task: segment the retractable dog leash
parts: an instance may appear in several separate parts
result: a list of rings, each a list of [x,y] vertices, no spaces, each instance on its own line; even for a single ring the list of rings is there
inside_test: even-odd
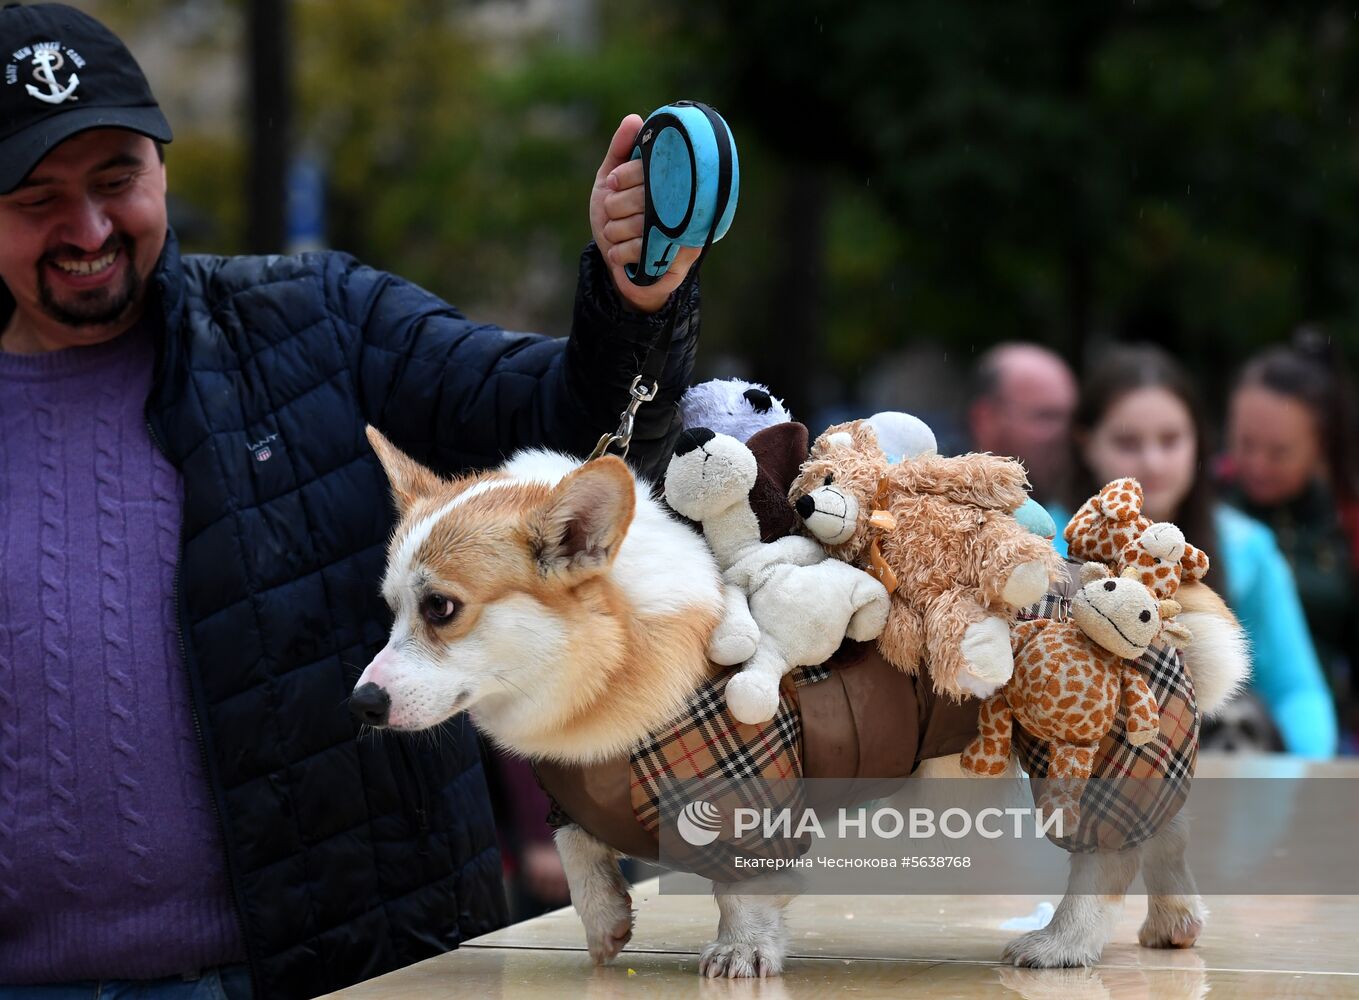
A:
[[[711,245],[727,233],[734,215],[739,193],[739,163],[735,144],[727,123],[710,107],[699,102],[679,101],[652,112],[639,131],[632,158],[642,160],[644,183],[644,220],[640,263],[624,268],[629,280],[640,286],[652,285],[668,271],[682,245],[701,249],[693,268],[697,270]],[[589,457],[590,461],[612,450],[626,458],[638,408],[655,397],[674,330],[676,310],[672,310],[666,326],[649,351],[631,385],[629,402],[622,414],[616,432],[603,434]]]
[[[706,249],[726,234],[733,219],[739,193],[739,165],[735,144],[726,122],[709,105],[681,100],[657,110],[643,123],[631,158],[642,160],[645,198],[643,242],[640,262],[625,269],[631,281],[640,286],[651,285],[666,273],[680,246]]]

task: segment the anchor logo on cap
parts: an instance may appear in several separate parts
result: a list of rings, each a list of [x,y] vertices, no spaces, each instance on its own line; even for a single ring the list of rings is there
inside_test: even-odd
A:
[[[46,92],[31,84],[26,84],[26,90],[32,96],[46,103],[59,104],[69,100],[78,100],[74,93],[79,83],[79,78],[74,72],[70,74],[64,87],[58,79],[57,74],[65,65],[66,60],[56,42],[36,47],[32,60],[34,78],[47,86]]]

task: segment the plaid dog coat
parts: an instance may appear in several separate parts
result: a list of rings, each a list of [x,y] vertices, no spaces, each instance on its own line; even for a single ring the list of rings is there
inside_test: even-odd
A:
[[[539,781],[554,803],[548,819],[554,827],[574,822],[614,848],[636,858],[658,859],[660,822],[697,798],[720,799],[726,788],[741,786],[743,806],[801,809],[799,783],[780,780],[794,778],[835,778],[859,781],[868,799],[881,780],[906,778],[923,759],[960,753],[975,733],[978,702],[971,698],[959,705],[938,697],[927,671],[908,677],[881,657],[874,644],[848,642],[824,665],[798,668],[783,679],[778,710],[770,721],[755,725],[740,724],[727,710],[723,688],[738,668],[714,668],[714,675],[694,692],[676,718],[639,741],[625,757],[590,765],[566,765],[543,760],[534,764]],[[798,842],[788,839],[759,845],[766,854],[792,851]],[[758,777],[776,784],[747,781]]]
[[[752,726],[738,722],[727,712],[723,688],[737,668],[719,668],[695,691],[676,718],[637,743],[626,756],[585,766],[538,761],[534,770],[553,804],[548,819],[554,827],[574,822],[615,849],[634,857],[657,860],[661,815],[672,816],[702,788],[717,798],[722,788],[743,778],[785,779],[794,777],[856,779],[864,783],[864,798],[873,797],[876,781],[908,777],[921,760],[960,753],[976,734],[977,698],[956,704],[936,694],[927,670],[908,677],[881,658],[874,645],[847,642],[827,664],[797,669],[785,677],[776,714],[769,722]],[[1052,840],[1068,851],[1121,850],[1138,845],[1158,831],[1184,804],[1196,760],[1199,717],[1191,681],[1177,649],[1154,646],[1138,663],[1161,709],[1161,738],[1139,748],[1127,743],[1122,716],[1099,746],[1093,773],[1081,801],[1081,819],[1075,835]],[[1036,800],[1047,772],[1046,746],[1015,726],[1014,750],[1032,780]],[[1067,617],[1072,586],[1053,590],[1021,617]],[[760,804],[797,809],[800,803],[791,799]],[[788,851],[791,841],[766,845],[766,851]],[[791,784],[778,784],[779,794],[794,795]]]

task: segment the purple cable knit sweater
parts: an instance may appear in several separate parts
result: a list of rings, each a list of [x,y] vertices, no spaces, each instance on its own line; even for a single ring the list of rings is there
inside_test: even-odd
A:
[[[243,959],[241,933],[229,896],[219,824],[213,812],[189,703],[174,614],[173,589],[182,500],[178,474],[151,442],[143,410],[152,375],[153,345],[146,331],[136,329],[106,344],[29,356],[0,353],[0,983],[18,984],[104,978],[153,978]]]

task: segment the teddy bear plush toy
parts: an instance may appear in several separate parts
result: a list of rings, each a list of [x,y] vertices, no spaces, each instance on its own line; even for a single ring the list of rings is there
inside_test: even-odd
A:
[[[927,656],[935,689],[958,700],[967,695],[987,697],[1009,679],[1014,666],[1009,633],[1017,611],[1040,599],[1064,567],[1049,542],[1016,521],[1014,514],[1029,501],[1025,472],[1018,462],[987,454],[941,457],[930,448],[906,448],[897,462],[880,445],[874,418],[835,425],[818,437],[789,495],[807,530],[835,557],[875,573],[892,594],[891,612],[877,646],[884,657],[900,669],[915,674]]]
[[[1168,522],[1153,522],[1142,514],[1143,490],[1135,478],[1122,478],[1110,482],[1080,507],[1064,531],[1071,557],[1082,561],[1099,561],[1121,573],[1130,566],[1136,568],[1141,581],[1159,597],[1168,598],[1175,596],[1182,580],[1200,580],[1209,570],[1209,559],[1203,551],[1187,543],[1179,528]]]
[[[1065,810],[1067,821],[1076,822],[1080,788],[1091,774],[1100,741],[1114,724],[1121,704],[1126,713],[1128,741],[1138,747],[1158,738],[1160,722],[1158,705],[1134,663],[1157,640],[1179,645],[1188,640],[1184,627],[1165,629],[1166,621],[1181,610],[1176,601],[1156,598],[1131,567],[1115,578],[1103,563],[1089,562],[1081,566],[1081,587],[1072,600],[1070,618],[1064,621],[1042,618],[1017,623],[1012,630],[1015,672],[1003,688],[984,702],[979,713],[979,733],[962,754],[961,765],[970,774],[992,776],[1005,773],[1012,748],[1012,726],[1015,722],[1049,746],[1048,779],[1059,779],[1060,786],[1048,802]]]
[[[664,497],[676,512],[699,523],[724,575],[726,607],[724,618],[710,640],[708,654],[716,664],[744,664],[726,686],[727,705],[735,718],[748,725],[769,720],[777,709],[779,684],[784,674],[797,666],[821,664],[832,656],[846,638],[868,642],[880,635],[890,607],[887,591],[877,579],[829,556],[815,540],[796,534],[765,543],[750,496],[759,472],[753,451],[735,438],[699,427],[683,431],[664,479]]]

